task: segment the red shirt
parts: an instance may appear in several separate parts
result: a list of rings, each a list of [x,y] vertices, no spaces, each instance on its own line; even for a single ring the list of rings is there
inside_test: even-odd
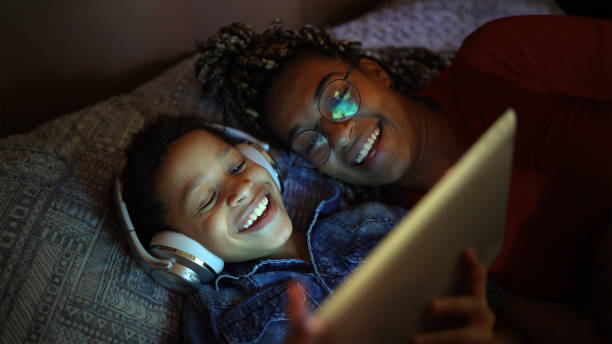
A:
[[[505,242],[502,254],[490,270],[491,275],[507,286],[525,295],[558,299],[569,299],[579,295],[599,234],[612,228],[612,21],[564,16],[523,16],[505,18],[488,23],[466,38],[451,65],[420,96],[433,98],[445,113],[459,141],[466,149],[509,107],[514,108],[518,117]]]

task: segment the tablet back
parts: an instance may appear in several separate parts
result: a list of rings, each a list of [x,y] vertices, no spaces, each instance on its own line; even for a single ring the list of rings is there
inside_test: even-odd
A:
[[[503,243],[515,128],[516,122],[514,111],[509,109],[498,119],[378,246],[373,250],[364,263],[349,276],[323,304],[317,311],[318,315],[330,325],[330,335],[335,342],[346,343],[405,343],[413,334],[425,325],[421,314],[425,306],[436,296],[448,294],[457,278],[458,258],[467,247],[475,248],[485,267],[491,265],[500,253]]]

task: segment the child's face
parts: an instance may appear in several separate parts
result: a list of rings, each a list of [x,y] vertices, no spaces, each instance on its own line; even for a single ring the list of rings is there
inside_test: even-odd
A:
[[[177,139],[170,147],[166,156],[154,175],[154,190],[159,200],[167,209],[166,222],[175,230],[195,239],[226,262],[244,261],[267,256],[276,252],[286,243],[292,232],[292,225],[284,206],[280,192],[270,174],[263,168],[247,159],[235,148],[214,135],[202,130],[194,130]]]

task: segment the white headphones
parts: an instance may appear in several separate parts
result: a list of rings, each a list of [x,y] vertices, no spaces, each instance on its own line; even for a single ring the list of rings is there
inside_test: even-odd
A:
[[[181,233],[169,230],[160,232],[154,235],[149,246],[149,252],[144,248],[137,236],[122,195],[123,189],[120,175],[115,176],[114,199],[115,207],[122,229],[127,237],[129,247],[132,255],[145,272],[161,285],[173,291],[180,293],[191,293],[197,290],[204,284],[214,279],[222,270],[224,266],[223,260],[213,254],[198,242]],[[212,126],[223,131],[230,138],[243,142],[235,146],[245,157],[265,168],[270,173],[282,193],[282,182],[283,176],[277,162],[281,161],[267,143],[263,142],[248,134],[237,129],[218,125]]]

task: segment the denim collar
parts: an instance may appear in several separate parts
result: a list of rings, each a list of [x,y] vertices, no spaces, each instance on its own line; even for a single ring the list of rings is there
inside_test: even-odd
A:
[[[242,277],[248,277],[256,273],[266,272],[268,270],[277,270],[277,269],[290,266],[292,270],[304,270],[313,269],[310,263],[300,259],[271,259],[261,258],[259,259],[237,263],[230,263],[226,264],[225,268],[215,280],[215,288],[218,292],[220,282],[224,279],[238,279]],[[339,188],[334,186],[330,198],[322,201],[316,207],[313,218],[307,231],[308,250],[312,261],[311,233],[320,215],[327,215],[341,208],[343,200],[342,194]]]

